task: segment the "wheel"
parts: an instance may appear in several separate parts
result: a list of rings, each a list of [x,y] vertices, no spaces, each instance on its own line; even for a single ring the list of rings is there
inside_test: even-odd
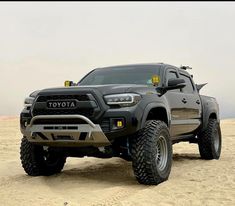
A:
[[[50,150],[50,148],[47,149],[47,150],[43,148],[43,146],[33,144],[26,139],[26,137],[23,137],[21,142],[20,153],[20,157],[22,165],[26,173],[31,176],[38,176],[42,175],[46,176],[61,172],[63,168],[66,161],[66,157],[63,156]]]
[[[219,124],[216,119],[209,119],[207,127],[204,131],[198,134],[198,141],[199,151],[202,159],[208,159],[206,160],[215,159],[219,159],[221,152],[221,146],[222,142],[221,137],[221,132]]]
[[[170,136],[169,131],[167,126],[164,122],[160,121],[152,120],[148,120],[145,125],[144,128],[139,131],[136,136],[131,139],[130,143],[130,147],[132,158],[132,164],[135,176],[139,183],[143,184],[152,185],[156,185],[168,179],[171,170],[172,160],[172,145]]]

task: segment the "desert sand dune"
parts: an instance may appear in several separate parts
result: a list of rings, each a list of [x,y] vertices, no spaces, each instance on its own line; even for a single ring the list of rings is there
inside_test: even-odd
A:
[[[58,206],[71,205],[128,205],[132,206],[153,205],[223,205],[235,205],[235,120],[224,120],[221,124],[222,128],[223,140],[222,154],[220,160],[205,161],[200,159],[197,145],[194,144],[182,143],[174,145],[174,151],[172,171],[169,180],[157,186],[146,186],[138,184],[134,178],[130,162],[117,158],[106,159],[88,158],[68,158],[67,162],[62,173],[48,177],[30,177],[25,174],[20,164],[19,155],[19,147],[21,136],[19,129],[19,122],[18,118],[11,118],[5,117],[0,119],[0,159],[1,163],[0,168],[0,205],[54,205]]]

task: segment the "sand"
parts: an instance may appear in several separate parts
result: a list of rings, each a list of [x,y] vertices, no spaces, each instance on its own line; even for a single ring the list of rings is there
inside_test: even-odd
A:
[[[8,206],[15,205],[54,205],[58,206],[87,205],[95,205],[99,206],[110,205],[140,206],[145,205],[201,205],[235,205],[235,120],[225,120],[221,122],[223,138],[222,154],[220,160],[214,160],[208,161],[200,159],[197,145],[193,144],[183,143],[177,144],[173,146],[174,152],[172,169],[169,180],[157,186],[146,186],[138,184],[134,177],[132,170],[131,163],[118,158],[105,159],[89,158],[68,158],[62,173],[48,177],[31,177],[26,175],[21,166],[19,158],[19,147],[21,136],[19,129],[19,118],[2,117],[0,123],[0,205]]]

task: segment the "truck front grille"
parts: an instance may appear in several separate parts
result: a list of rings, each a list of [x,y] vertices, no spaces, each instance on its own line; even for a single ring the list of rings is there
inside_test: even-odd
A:
[[[71,110],[67,109],[58,109],[54,110],[44,109],[35,109],[33,110],[33,114],[34,116],[41,115],[62,115],[77,114],[87,116],[91,116],[93,115],[93,111],[95,110],[91,109],[77,109],[79,110],[75,109]]]
[[[76,114],[83,115],[87,117],[91,117],[94,113],[94,108],[88,107],[79,107],[75,109],[74,108],[68,109],[69,108],[65,109],[61,108],[60,109],[56,108],[56,109],[47,108],[47,101],[54,100],[68,100],[70,99],[77,100],[80,102],[85,101],[89,101],[91,100],[90,97],[95,98],[90,94],[81,94],[79,95],[42,95],[38,97],[34,106],[32,109],[32,114],[33,116],[42,115],[67,115]]]
[[[88,101],[90,100],[88,95],[86,94],[83,94],[79,95],[56,95],[44,96],[40,96],[37,98],[37,102],[45,102],[49,100],[58,100],[71,99],[75,99],[79,101]]]

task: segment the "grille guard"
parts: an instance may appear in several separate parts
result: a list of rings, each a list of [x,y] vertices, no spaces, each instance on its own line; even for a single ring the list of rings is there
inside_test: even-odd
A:
[[[94,146],[98,147],[111,145],[108,139],[103,132],[99,124],[94,124],[91,120],[86,117],[82,115],[40,115],[32,118],[30,122],[26,127],[24,134],[30,142],[32,142],[43,145],[60,146]],[[88,124],[34,124],[35,121],[40,119],[69,119],[71,118],[76,119],[80,119],[86,122]]]

